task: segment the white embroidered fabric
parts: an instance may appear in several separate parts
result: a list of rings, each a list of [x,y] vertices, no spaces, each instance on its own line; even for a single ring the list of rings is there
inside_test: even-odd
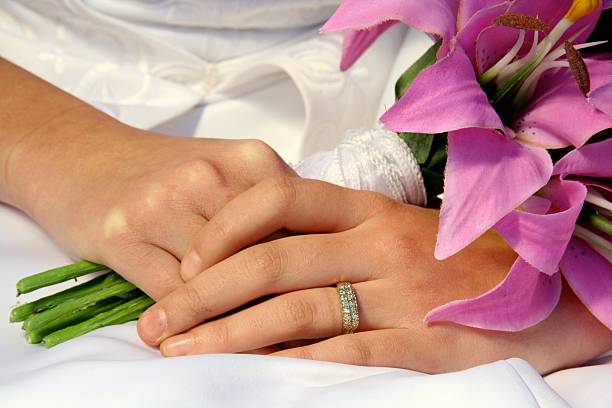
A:
[[[295,169],[300,176],[327,181],[342,186],[351,188],[378,192],[403,203],[419,205],[426,205],[426,197],[425,188],[419,166],[407,145],[394,133],[381,129],[359,129],[347,131],[345,138],[335,149],[311,155],[298,164]]]
[[[338,136],[351,127],[372,126],[389,67],[378,62],[392,60],[401,39],[401,31],[397,30],[359,65],[347,73],[338,72],[342,36],[318,36],[318,27],[331,13],[337,1],[322,0],[208,1],[167,0],[163,1],[40,0],[0,1],[0,55],[125,122],[137,127],[152,128],[198,105],[235,98],[273,84],[288,76],[293,80],[304,102],[305,116],[300,156],[335,147]],[[281,23],[263,29],[272,20]],[[251,30],[241,25],[250,20]]]

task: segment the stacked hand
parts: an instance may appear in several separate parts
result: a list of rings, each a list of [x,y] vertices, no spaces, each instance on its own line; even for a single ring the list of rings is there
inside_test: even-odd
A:
[[[423,318],[430,309],[452,300],[477,296],[501,281],[516,256],[495,233],[489,233],[443,263],[432,259],[437,225],[437,212],[399,204],[374,193],[356,191],[298,178],[271,148],[260,142],[175,138],[128,128],[4,60],[0,59],[0,75],[7,98],[0,99],[0,200],[20,208],[34,218],[72,255],[110,266],[159,302],[142,317],[138,327],[142,338],[151,345],[159,345],[164,355],[222,352],[258,352],[359,364],[402,367],[429,372],[446,371],[513,356],[525,357],[543,372],[582,362],[612,347],[612,336],[567,289],[553,315],[538,325],[518,333],[502,333],[468,328],[452,324],[424,325]],[[341,281],[354,284],[360,318],[356,333],[342,335],[340,299],[334,285]]]
[[[76,257],[107,265],[141,288],[154,299],[158,299],[183,283],[179,274],[180,263],[196,232],[233,197],[268,177],[293,176],[293,172],[273,150],[262,142],[254,140],[220,140],[171,137],[133,129],[107,119],[93,125],[89,122],[79,126],[62,125],[64,130],[61,140],[45,140],[50,146],[45,146],[32,135],[16,147],[11,156],[11,179],[20,199],[14,204],[25,210],[43,226],[61,246]]]
[[[561,315],[578,304],[573,298],[566,298],[552,317],[538,326],[520,333],[502,333],[473,329],[450,324],[426,325],[422,319],[429,310],[451,300],[476,296],[495,286],[504,276],[516,256],[496,234],[488,234],[453,259],[442,262],[433,260],[437,215],[435,211],[399,204],[378,194],[345,189],[322,182],[289,177],[281,177],[263,181],[236,197],[211,218],[197,235],[181,266],[181,274],[186,283],[162,299],[140,318],[138,327],[142,340],[160,347],[163,355],[170,356],[201,353],[260,352],[283,356],[333,361],[353,364],[402,367],[432,372],[463,368],[510,356],[524,356],[544,372],[559,367],[558,355],[549,349],[552,342],[560,353],[572,348],[574,338],[559,340]],[[357,333],[339,336],[342,330],[341,306],[335,284],[341,281],[352,282],[358,300],[360,321]],[[287,230],[300,235],[262,241],[278,230]],[[583,356],[575,351],[567,355],[564,364],[577,362]],[[597,325],[593,318],[588,324]]]

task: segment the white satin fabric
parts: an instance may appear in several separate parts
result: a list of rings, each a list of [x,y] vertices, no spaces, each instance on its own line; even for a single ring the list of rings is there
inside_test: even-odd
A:
[[[173,134],[235,138],[258,137],[272,145],[306,177],[321,178],[350,187],[377,190],[403,202],[424,203],[422,180],[410,151],[392,135],[377,128],[374,118],[393,102],[393,83],[396,77],[431,44],[426,36],[396,28],[389,31],[348,74],[337,72],[341,43],[339,36],[317,37],[317,27],[332,11],[337,1],[319,0],[62,0],[0,0],[0,54],[129,124]],[[612,406],[612,364],[604,358],[594,366],[562,371],[542,379],[526,361],[512,359],[444,375],[430,376],[406,370],[361,367],[260,356],[216,355],[166,359],[139,342],[132,324],[106,328],[50,350],[26,344],[18,326],[0,319],[0,407],[144,406],[148,407],[233,406],[368,406],[567,407],[557,393],[576,407]],[[14,303],[14,283],[22,277],[70,261],[31,220],[14,210],[0,205],[0,311],[7,312]]]
[[[209,1],[165,0],[161,1],[31,0],[14,1],[0,0],[0,55],[20,65],[125,122],[138,127],[151,128],[187,111],[198,104],[233,99],[273,84],[286,77],[292,78],[304,104],[305,118],[301,135],[299,154],[304,155],[334,147],[340,135],[349,127],[370,125],[374,120],[387,71],[380,61],[388,61],[401,40],[400,31],[395,29],[392,41],[387,41],[347,75],[337,70],[338,51],[341,44],[341,36],[318,36],[318,27],[332,12],[337,1],[323,0]],[[247,20],[254,29],[245,29],[240,25]],[[269,27],[270,20],[280,22]]]
[[[431,376],[407,370],[353,366],[321,362],[262,356],[236,355],[207,355],[166,359],[160,357],[157,351],[142,344],[137,337],[134,324],[108,327],[48,350],[38,346],[27,344],[18,324],[10,325],[6,319],[0,319],[0,407],[88,408],[129,407],[165,408],[170,407],[314,407],[391,407],[396,406],[435,407],[567,407],[565,403],[542,379],[528,363],[517,359],[501,361],[460,372]],[[26,275],[70,261],[33,222],[10,208],[0,206],[0,257],[3,272],[0,278],[0,310],[6,313],[15,302],[14,282]],[[42,294],[27,294],[22,301]]]

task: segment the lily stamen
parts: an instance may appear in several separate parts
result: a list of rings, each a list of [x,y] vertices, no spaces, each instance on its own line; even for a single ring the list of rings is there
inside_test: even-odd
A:
[[[507,54],[503,57],[495,64],[479,77],[479,80],[482,85],[484,85],[489,82],[493,79],[500,73],[502,69],[508,66],[516,56],[522,47],[524,42],[525,34],[525,30],[519,30],[519,36],[516,42],[513,47],[509,50]]]
[[[534,72],[531,73],[524,81],[513,100],[513,107],[518,111],[523,104],[530,99],[534,92],[538,82],[541,76],[546,70],[554,68],[571,68],[571,61],[555,61],[559,58],[567,54],[563,45],[548,54],[547,56]],[[575,45],[571,46],[576,50],[584,49],[606,43],[608,42],[604,40],[604,41],[591,42]],[[585,65],[583,68],[588,76],[588,72]]]
[[[573,46],[569,41],[565,41],[564,46],[566,53],[570,69],[582,93],[586,96],[590,90],[590,79],[588,71],[586,65],[579,52]]]
[[[519,59],[509,64],[503,69],[500,71],[495,80],[498,85],[503,83],[510,79],[522,66],[534,56],[536,50],[539,43],[539,32],[534,30],[534,35],[531,48],[526,55]]]
[[[573,235],[587,242],[591,247],[595,251],[612,263],[612,245],[609,241],[602,237],[579,225],[576,225]]]
[[[520,87],[513,101],[513,107],[515,112],[518,112],[523,105],[525,101],[529,100],[534,93],[539,79],[544,72],[550,69],[557,68],[569,68],[570,66],[569,61],[548,61],[539,65],[525,80]]]
[[[547,24],[537,18],[513,13],[508,13],[498,17],[494,20],[494,24],[518,28],[520,29],[518,38],[514,46],[495,64],[485,72],[479,76],[479,82],[483,85],[495,80],[497,87],[491,99],[494,106],[501,102],[509,94],[517,90],[512,102],[515,109],[520,109],[524,101],[533,94],[537,81],[544,71],[553,68],[570,66],[583,94],[588,93],[590,86],[586,67],[575,47],[568,50],[567,45],[565,50],[560,52],[558,48],[550,52],[553,47],[574,23],[583,17],[597,10],[600,6],[602,0],[575,0],[566,14],[538,44],[538,32],[549,28]],[[524,42],[525,29],[535,30],[532,46],[527,55],[513,62]],[[568,62],[554,61],[564,54],[568,54]],[[569,42],[571,47],[571,42],[578,37],[582,31],[573,35]]]
[[[543,31],[548,31],[550,28],[549,24],[535,17],[514,13],[507,13],[498,17],[494,21],[494,25],[504,26],[509,27],[516,28],[524,30]]]

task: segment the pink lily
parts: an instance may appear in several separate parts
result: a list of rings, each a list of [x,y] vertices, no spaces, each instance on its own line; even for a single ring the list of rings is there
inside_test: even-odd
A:
[[[456,0],[425,2],[417,0],[346,0],[323,28],[323,32],[346,31],[343,67],[347,68],[385,29],[399,21],[443,39],[443,45],[438,53],[438,62],[422,71],[401,99],[382,116],[381,121],[388,130],[419,133],[448,133],[448,160],[435,256],[441,260],[463,249],[545,185],[551,176],[552,163],[544,148],[556,148],[569,145],[582,146],[591,135],[612,126],[612,118],[605,107],[612,77],[612,61],[587,60],[586,65],[591,75],[591,91],[587,100],[567,69],[558,70],[547,78],[545,70],[569,66],[568,61],[559,59],[566,53],[556,45],[567,39],[583,41],[592,30],[604,6],[610,6],[610,2],[570,0],[516,0],[511,2],[489,1],[471,2]],[[499,116],[481,87],[481,83],[496,84],[498,90],[529,68],[528,75],[514,86],[513,106],[520,112],[510,119]],[[528,46],[524,30],[492,24],[497,17],[513,14],[537,17],[547,35],[539,42],[539,32],[535,30]],[[520,256],[524,248],[513,246]]]
[[[450,321],[474,327],[511,331],[521,330],[544,320],[554,309],[561,295],[561,274],[580,300],[603,324],[612,330],[612,242],[596,232],[575,224],[584,201],[603,207],[609,216],[612,205],[604,194],[611,191],[612,167],[609,163],[612,152],[612,138],[602,142],[589,144],[571,152],[555,164],[553,172],[555,176],[541,192],[544,197],[534,196],[523,205],[521,210],[515,210],[498,223],[497,228],[507,239],[529,248],[531,260],[541,261],[537,254],[554,252],[559,268],[543,273],[520,257],[515,263],[505,280],[486,293],[473,299],[454,301],[433,310],[425,317],[426,322]],[[599,189],[603,194],[588,192],[587,187]]]

